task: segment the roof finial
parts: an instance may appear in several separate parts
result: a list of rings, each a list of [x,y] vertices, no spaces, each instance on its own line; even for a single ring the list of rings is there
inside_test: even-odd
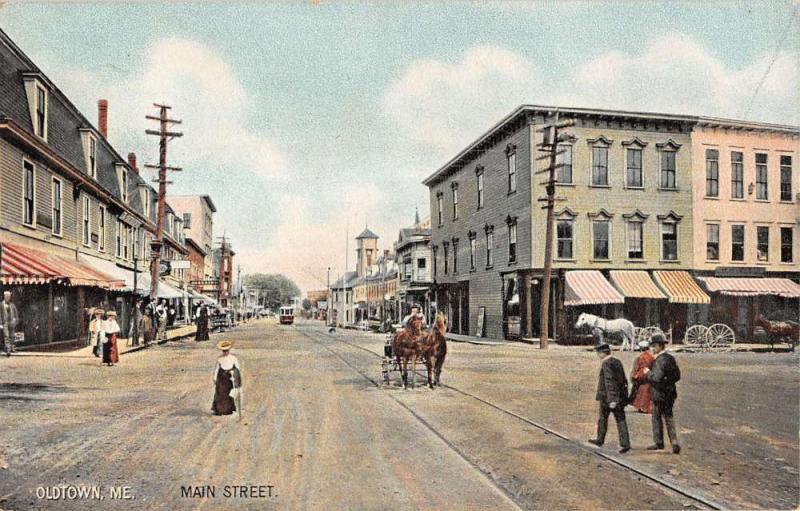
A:
[[[419,213],[418,210],[418,206],[416,206],[415,209],[415,227],[419,225],[420,223]]]

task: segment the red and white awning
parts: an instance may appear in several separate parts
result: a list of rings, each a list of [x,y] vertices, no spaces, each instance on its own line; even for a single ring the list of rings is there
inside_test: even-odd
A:
[[[789,279],[783,278],[734,278],[712,277],[698,277],[705,285],[709,292],[717,292],[724,295],[737,296],[745,296],[774,295],[786,298],[800,298],[800,285]]]
[[[684,271],[654,271],[653,276],[654,280],[661,289],[668,297],[669,303],[702,304],[709,304],[711,300],[709,296],[703,291],[688,272]]]
[[[565,296],[564,305],[569,306],[618,303],[624,303],[624,298],[608,281],[599,270],[575,270],[566,272],[565,277],[566,284],[565,289]]]
[[[43,284],[55,281],[66,285],[79,286],[91,286],[112,289],[124,287],[125,283],[78,262],[61,257],[42,251],[7,242],[2,242],[2,282],[6,285],[20,285]]]

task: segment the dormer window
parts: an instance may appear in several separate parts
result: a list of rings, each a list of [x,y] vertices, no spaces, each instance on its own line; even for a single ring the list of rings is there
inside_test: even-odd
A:
[[[36,105],[35,110],[36,114],[35,121],[35,134],[44,139],[46,139],[47,129],[47,91],[42,87],[37,85],[36,90]]]
[[[117,171],[118,181],[120,189],[120,196],[124,203],[128,201],[128,192],[127,194],[128,186],[128,180],[127,169],[122,165],[117,164]]]
[[[31,121],[32,123],[31,127],[35,135],[46,141],[48,137],[48,106],[49,96],[47,88],[45,86],[39,73],[23,73],[23,77]]]
[[[89,140],[89,174],[92,178],[96,179],[97,175],[96,168],[96,148],[97,150],[96,140],[94,137],[90,137]]]
[[[143,215],[148,219],[150,218],[150,199],[149,188],[146,186],[142,186],[139,191],[140,191],[140,197],[142,204],[143,211]]]

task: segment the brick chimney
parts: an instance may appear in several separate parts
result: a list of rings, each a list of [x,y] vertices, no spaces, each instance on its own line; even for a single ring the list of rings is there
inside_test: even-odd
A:
[[[107,138],[108,106],[108,101],[104,99],[100,99],[98,102],[98,127],[101,134],[104,138]]]
[[[139,170],[137,166],[137,162],[136,155],[134,152],[130,152],[129,154],[128,152],[128,163],[131,168],[137,175],[139,174]]]

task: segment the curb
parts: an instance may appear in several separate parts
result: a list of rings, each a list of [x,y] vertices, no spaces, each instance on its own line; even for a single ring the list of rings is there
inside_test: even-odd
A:
[[[161,340],[154,343],[138,345],[139,346],[134,346],[118,355],[122,356],[131,353],[143,350],[150,347],[157,345],[162,345],[168,342],[182,340],[195,335],[194,331],[185,334],[164,340]]]

